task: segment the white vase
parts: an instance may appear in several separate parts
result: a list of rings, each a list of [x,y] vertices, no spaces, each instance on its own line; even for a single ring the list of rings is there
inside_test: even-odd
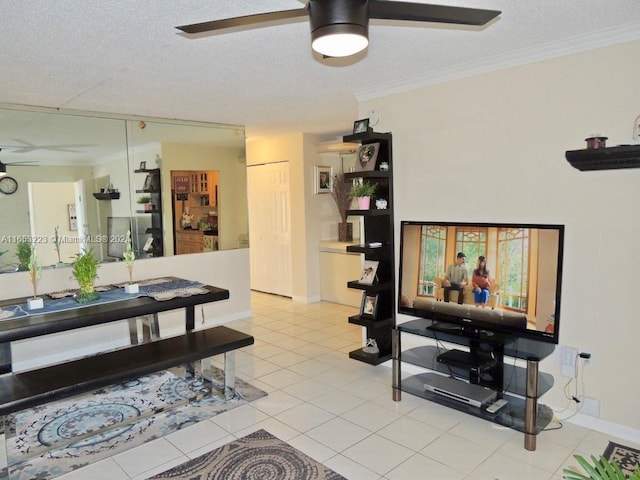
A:
[[[28,299],[28,309],[31,310],[41,309],[44,307],[43,300],[44,299],[37,297],[39,298],[32,298]]]
[[[368,210],[370,207],[370,198],[371,197],[368,196],[364,197],[357,197],[358,208],[361,210]]]
[[[125,293],[130,294],[135,294],[139,293],[139,284],[125,284],[125,288],[124,286]]]

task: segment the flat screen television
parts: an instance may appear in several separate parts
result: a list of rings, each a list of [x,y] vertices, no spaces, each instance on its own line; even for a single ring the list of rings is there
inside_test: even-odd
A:
[[[468,333],[479,332],[500,333],[516,337],[524,337],[557,344],[559,336],[564,225],[500,223],[454,223],[434,221],[401,221],[398,312],[432,320],[443,328],[464,330]],[[445,275],[449,266],[454,265],[459,254],[463,254],[461,266],[466,269],[467,285],[462,288],[462,304],[459,303],[457,285],[447,287]],[[487,271],[473,282],[473,275],[480,257],[484,258]],[[458,276],[464,273],[458,268]]]

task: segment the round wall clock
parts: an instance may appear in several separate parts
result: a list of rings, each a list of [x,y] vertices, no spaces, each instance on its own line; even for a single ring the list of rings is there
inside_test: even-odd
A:
[[[0,192],[8,195],[12,194],[16,192],[18,188],[18,182],[12,177],[8,176],[0,177]]]

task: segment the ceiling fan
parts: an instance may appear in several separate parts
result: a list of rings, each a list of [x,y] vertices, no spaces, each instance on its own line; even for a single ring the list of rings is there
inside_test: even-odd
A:
[[[175,27],[185,33],[193,35],[238,27],[244,27],[281,20],[288,20],[308,15],[310,21],[312,45],[313,50],[328,57],[343,57],[355,54],[368,46],[368,26],[370,18],[377,19],[445,23],[467,25],[484,25],[499,15],[501,11],[385,0],[309,0],[303,8],[263,13],[211,21]]]
[[[7,174],[7,168],[9,165],[14,166],[38,166],[36,165],[30,165],[28,164],[35,163],[37,162],[35,161],[15,162],[5,163],[0,160],[0,176],[3,176]],[[0,152],[2,151],[2,147],[0,147]]]
[[[94,144],[58,144],[40,145],[34,144],[25,140],[17,139],[13,138],[12,140],[21,144],[22,145],[0,145],[0,151],[4,148],[13,150],[13,153],[30,153],[39,150],[44,150],[58,152],[79,153],[80,151],[73,148],[84,148],[97,146]]]

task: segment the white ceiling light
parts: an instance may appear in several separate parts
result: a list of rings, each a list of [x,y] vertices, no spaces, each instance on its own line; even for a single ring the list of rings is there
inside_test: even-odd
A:
[[[353,55],[365,49],[368,46],[367,29],[357,25],[342,25],[329,25],[319,28],[312,32],[312,48],[317,52],[328,57],[344,57]]]

